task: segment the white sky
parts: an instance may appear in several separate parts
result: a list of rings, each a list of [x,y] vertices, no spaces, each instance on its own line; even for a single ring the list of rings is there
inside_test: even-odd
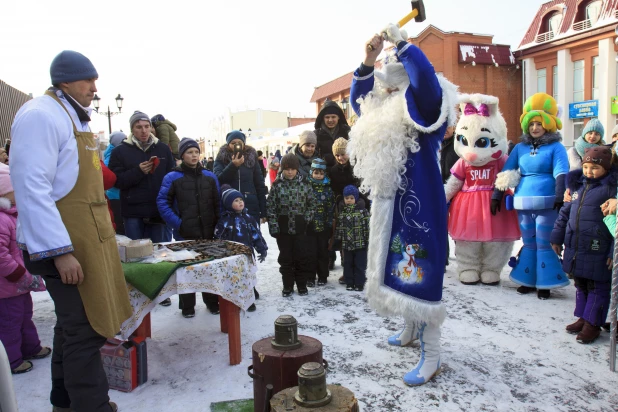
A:
[[[119,92],[125,97],[123,113],[112,118],[112,128],[128,131],[128,118],[134,110],[144,111],[150,116],[160,113],[178,125],[178,136],[205,137],[208,120],[224,112],[259,108],[290,112],[295,116],[315,116],[315,106],[309,102],[314,88],[355,69],[362,60],[364,41],[390,22],[396,22],[411,10],[410,2],[403,0],[315,0],[311,1],[277,0],[252,1],[248,0],[207,1],[191,0],[142,1],[6,0],[0,8],[0,79],[24,92],[40,96],[50,84],[49,66],[54,56],[64,49],[78,50],[91,60],[99,72],[98,91],[102,106],[110,105],[112,111],[116,110],[114,98]],[[510,44],[515,50],[543,0],[520,0],[516,3],[496,0],[425,0],[427,19],[424,23],[409,23],[404,27],[412,37],[430,23],[444,31],[460,31],[494,35],[494,43]],[[92,131],[107,130],[107,118],[94,114]]]

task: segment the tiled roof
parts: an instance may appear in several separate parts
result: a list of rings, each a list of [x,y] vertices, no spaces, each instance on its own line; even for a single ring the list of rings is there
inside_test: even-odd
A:
[[[460,63],[469,63],[473,61],[477,64],[483,64],[492,65],[497,63],[501,66],[511,66],[517,63],[515,58],[511,51],[510,46],[504,45],[470,43],[458,42],[458,57]]]
[[[310,102],[315,102],[319,100],[346,89],[350,88],[352,82],[353,76],[353,71],[344,75],[325,84],[315,88],[312,96]]]
[[[543,22],[543,18],[549,10],[554,9],[564,13],[560,28],[551,40],[555,40],[559,37],[567,37],[579,33],[571,28],[576,17],[578,8],[578,0],[554,0],[541,5],[541,6],[523,38],[518,48],[520,50],[526,47],[530,47],[536,44],[536,39],[539,34],[540,27]],[[618,0],[604,0],[600,14],[594,27],[599,27],[616,22],[616,10],[618,7]]]

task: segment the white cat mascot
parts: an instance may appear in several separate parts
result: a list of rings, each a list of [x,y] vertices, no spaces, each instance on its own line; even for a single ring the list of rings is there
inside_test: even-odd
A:
[[[451,176],[445,185],[446,201],[452,201],[449,210],[448,232],[456,242],[455,254],[457,259],[459,278],[462,283],[469,285],[481,282],[487,285],[497,285],[500,280],[500,272],[511,256],[514,241],[521,237],[516,211],[507,211],[502,193],[498,191],[494,194],[494,184],[496,176],[501,170],[507,159],[507,132],[506,123],[499,110],[497,97],[478,94],[460,96],[461,116],[456,127],[454,149],[460,158],[451,170]]]

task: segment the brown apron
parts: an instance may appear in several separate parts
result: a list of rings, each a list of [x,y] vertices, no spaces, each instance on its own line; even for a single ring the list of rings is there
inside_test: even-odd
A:
[[[120,330],[121,323],[133,315],[125,280],[106,200],[104,196],[103,180],[97,144],[92,132],[79,132],[64,105],[53,92],[47,90],[45,94],[55,99],[67,113],[72,123],[78,149],[79,174],[75,186],[66,196],[55,203],[70,237],[74,250],[73,254],[80,264],[84,274],[84,281],[78,287],[89,322],[95,331],[106,338],[114,337]]]

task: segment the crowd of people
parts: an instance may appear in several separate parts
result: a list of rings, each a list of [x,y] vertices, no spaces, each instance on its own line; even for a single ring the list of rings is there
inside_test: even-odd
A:
[[[97,144],[88,126],[98,73],[89,58],[79,53],[65,50],[54,58],[50,70],[52,88],[20,108],[13,125],[10,169],[7,150],[0,152],[0,317],[0,338],[8,353],[13,374],[31,371],[34,360],[52,355],[52,387],[50,399],[54,411],[117,411],[110,399],[99,351],[106,339],[113,337],[132,312],[114,235],[160,242],[175,240],[222,239],[243,243],[255,250],[259,263],[265,260],[269,249],[260,228],[263,223],[277,243],[283,297],[308,295],[308,289],[326,285],[339,250],[344,275],[337,281],[354,293],[366,290],[369,304],[381,314],[404,317],[405,328],[387,341],[402,347],[417,339],[421,341],[421,360],[404,378],[406,385],[422,385],[440,372],[440,335],[446,312],[441,302],[443,278],[449,255],[447,231],[455,241],[459,278],[464,285],[496,285],[508,260],[520,295],[536,291],[539,299],[549,299],[551,289],[568,286],[572,277],[576,288],[575,322],[565,327],[582,344],[594,343],[605,323],[609,309],[618,179],[618,155],[604,140],[604,126],[592,118],[568,153],[561,141],[557,101],[542,92],[527,99],[521,117],[522,135],[518,144],[510,146],[496,97],[477,95],[456,96],[456,87],[437,74],[420,49],[408,43],[397,26],[391,25],[366,43],[365,59],[354,75],[350,100],[360,119],[351,129],[338,103],[326,102],[317,117],[314,131],[305,131],[283,157],[279,151],[266,157],[249,145],[242,131],[230,130],[216,156],[203,160],[197,140],[177,137],[177,126],[163,116],[135,111],[129,119],[129,135],[114,131],[101,161],[97,155]],[[42,346],[32,321],[33,307],[30,292],[48,290],[54,302],[57,319],[52,348]],[[195,293],[179,296],[182,317],[195,317]],[[395,45],[381,69],[373,69],[386,40]],[[202,298],[211,314],[219,314],[218,295],[203,293]],[[509,260],[515,239],[523,239],[523,247]],[[613,128],[612,141],[618,139],[617,127]]]

